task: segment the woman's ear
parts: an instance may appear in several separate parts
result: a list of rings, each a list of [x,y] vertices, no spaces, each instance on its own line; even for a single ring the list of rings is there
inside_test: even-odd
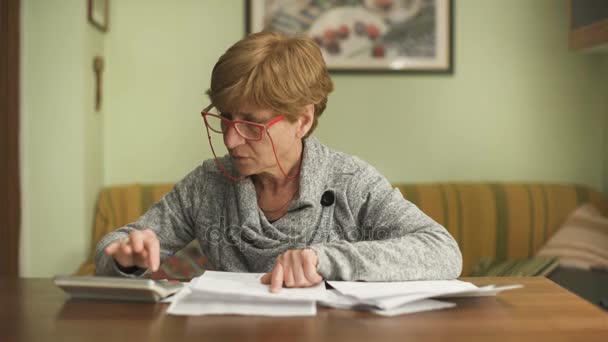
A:
[[[308,132],[311,128],[314,121],[314,104],[309,104],[304,107],[302,114],[298,117],[296,134],[297,138],[303,138]]]

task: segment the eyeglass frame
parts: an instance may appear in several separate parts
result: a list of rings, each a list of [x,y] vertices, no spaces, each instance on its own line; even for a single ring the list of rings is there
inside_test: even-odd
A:
[[[269,128],[281,121],[286,117],[284,115],[280,115],[272,119],[268,122],[264,124],[254,122],[240,119],[231,120],[223,116],[215,114],[209,113],[210,109],[214,108],[214,104],[211,104],[201,111],[201,114],[204,120],[206,127],[212,131],[216,133],[222,134],[226,134],[229,128],[234,128],[238,135],[244,139],[251,141],[258,141],[262,140],[265,132],[267,133]],[[235,125],[239,123],[250,125],[256,127],[259,131],[259,137],[255,139],[244,136]],[[212,128],[208,123],[207,116],[210,116],[218,118],[227,124],[226,132],[220,132]]]
[[[270,127],[284,119],[284,115],[280,115],[272,119],[265,124],[261,124],[245,120],[230,120],[224,117],[214,114],[208,113],[209,110],[215,106],[211,104],[201,111],[201,115],[203,118],[207,132],[209,143],[215,160],[218,167],[226,177],[234,181],[239,182],[246,180],[246,178],[238,178],[231,175],[227,172],[219,160],[216,153],[211,140],[210,130],[216,133],[220,133],[212,129],[208,123],[206,116],[210,115],[214,117],[218,117],[223,120],[228,122],[231,127],[234,126],[236,133],[244,139],[251,141],[259,141],[264,137],[263,132],[265,131],[269,138],[275,158],[280,170],[287,179],[294,179],[298,177],[301,169],[301,162],[296,173],[292,175],[288,175],[285,171],[279,160],[272,136],[268,130]],[[250,124],[261,128],[260,137],[256,140],[244,137],[234,125],[239,122]],[[226,133],[220,132],[223,136]]]

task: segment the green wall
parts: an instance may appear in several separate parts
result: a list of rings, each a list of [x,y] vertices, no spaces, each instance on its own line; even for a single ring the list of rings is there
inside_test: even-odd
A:
[[[328,110],[321,119],[317,136],[325,143],[368,160],[392,181],[484,180],[571,181],[601,187],[603,180],[603,116],[600,95],[606,87],[597,71],[603,62],[599,56],[569,52],[567,48],[567,4],[565,0],[519,1],[482,1],[462,0],[455,3],[455,71],[453,75],[335,75],[336,91],[330,97]],[[214,63],[224,50],[243,35],[244,8],[241,0],[181,1],[179,7],[167,1],[139,1],[113,3],[113,26],[106,42],[109,64],[105,139],[105,179],[108,184],[178,180],[202,160],[211,157],[203,132],[199,112],[208,102],[204,95]]]
[[[91,28],[86,21],[86,1],[74,0],[24,0],[22,4],[22,71],[21,162],[23,203],[22,208],[21,275],[26,276],[50,276],[61,273],[71,273],[88,255],[95,197],[103,183],[102,122],[103,115],[93,111],[93,84],[92,61],[95,54],[103,54],[103,36]]]
[[[176,181],[203,160],[211,157],[199,113],[209,100],[204,95],[213,65],[226,48],[244,35],[244,8],[242,0],[146,0],[112,1],[109,32],[101,36],[86,23],[84,1],[24,0],[24,76],[23,145],[24,204],[23,275],[40,276],[72,271],[88,252],[93,202],[100,185]],[[393,181],[417,182],[495,180],[577,182],[608,190],[608,104],[607,99],[608,59],[603,55],[570,52],[567,48],[567,0],[485,0],[458,0],[455,9],[455,70],[453,75],[333,75],[336,87],[316,134],[326,144],[366,159]],[[92,55],[103,52],[106,59],[103,113],[92,112]]]

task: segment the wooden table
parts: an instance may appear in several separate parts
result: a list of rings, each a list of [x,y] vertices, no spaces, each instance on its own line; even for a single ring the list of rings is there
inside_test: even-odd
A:
[[[608,341],[608,313],[578,297],[545,278],[464,278],[478,285],[491,284],[524,284],[524,288],[505,292],[494,297],[458,299],[456,308],[387,318],[364,312],[319,308],[317,317],[293,318],[245,317],[237,316],[209,316],[189,317],[165,315],[167,304],[128,303],[124,302],[66,300],[64,293],[53,285],[51,279],[26,279],[0,278],[0,341],[206,341],[234,340],[241,341],[291,341],[295,340],[318,341],[376,341],[389,340],[412,341],[577,341]]]

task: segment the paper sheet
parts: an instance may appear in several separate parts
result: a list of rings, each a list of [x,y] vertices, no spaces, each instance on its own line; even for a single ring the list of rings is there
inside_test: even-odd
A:
[[[436,298],[474,297],[485,296],[494,296],[501,291],[519,288],[523,286],[520,285],[498,286],[490,285],[479,288],[471,283],[455,280],[450,281],[419,281],[386,283],[382,282],[345,282],[329,281],[328,283],[342,294],[347,296],[358,305],[368,306],[382,310],[390,310],[398,308],[406,304],[425,299]],[[342,301],[347,300],[342,297]]]
[[[386,310],[371,310],[375,313],[384,316],[394,316],[422,312],[443,309],[455,307],[457,304],[453,303],[429,299],[425,299],[417,301],[392,309]]]
[[[260,279],[263,273],[241,273],[206,271],[202,276],[194,279],[181,291],[170,299],[171,304],[167,312],[176,315],[193,315],[226,314],[274,316],[314,316],[316,312],[316,303],[336,308],[368,310],[384,316],[391,316],[452,307],[456,304],[430,299],[437,298],[493,296],[502,291],[518,288],[522,285],[497,286],[493,285],[478,287],[471,283],[456,280],[444,281],[369,282],[327,281],[336,290],[326,291],[324,282],[312,288],[284,288],[278,293],[270,293],[268,285],[261,284]]]
[[[263,273],[242,273],[207,271],[200,277],[194,278],[186,288],[176,295],[166,313],[177,315],[199,315],[222,314],[275,316],[316,316],[316,300],[325,299],[326,295],[325,283],[323,282],[314,287],[293,289],[285,288],[277,293],[270,293],[268,285],[263,284],[259,281]]]
[[[241,299],[231,299],[226,297],[218,298],[218,296],[193,293],[190,289],[187,289],[177,297],[167,310],[167,313],[173,315],[187,315],[191,316],[204,315],[251,315],[281,317],[304,316],[316,316],[316,305],[314,301],[297,302],[293,301],[287,302],[251,300]]]
[[[219,294],[230,295],[234,298],[239,298],[243,299],[252,298],[282,301],[293,301],[297,302],[322,300],[326,298],[325,282],[320,283],[315,286],[307,288],[283,288],[279,293],[273,293],[269,292],[269,285],[262,284],[260,281],[263,273],[241,273],[227,272],[207,271],[202,275],[191,282],[191,290],[194,292],[221,295]]]
[[[454,307],[456,304],[430,299],[418,299],[390,309],[381,309],[376,305],[368,305],[361,301],[353,297],[344,295],[336,290],[328,290],[326,300],[319,302],[320,305],[341,309],[355,309],[369,311],[385,316],[393,316],[412,313],[434,310]]]
[[[340,281],[327,281],[331,286],[339,291],[343,294],[352,296],[358,299],[363,300],[379,299],[389,297],[402,296],[425,293],[440,294],[476,290],[479,288],[472,283],[455,280],[440,280],[438,281],[416,281],[394,282],[362,282]]]
[[[443,294],[439,296],[433,298],[447,298],[470,297],[495,296],[499,293],[503,291],[521,288],[523,288],[523,285],[517,284],[500,286],[490,285],[481,287],[476,290],[466,291],[453,293],[449,293]]]

